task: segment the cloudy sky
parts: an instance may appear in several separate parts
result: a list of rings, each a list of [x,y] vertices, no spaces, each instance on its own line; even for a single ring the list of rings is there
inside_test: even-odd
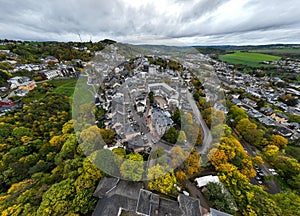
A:
[[[47,40],[66,41],[80,41],[80,36],[83,41],[96,41],[106,38],[114,39],[121,42],[162,44],[163,43],[181,45],[258,44],[283,43],[300,43],[300,0],[294,0],[176,0],[0,0],[0,38],[43,41]]]

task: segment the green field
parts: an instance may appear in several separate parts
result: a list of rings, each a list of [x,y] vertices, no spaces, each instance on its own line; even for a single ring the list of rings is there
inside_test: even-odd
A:
[[[279,60],[282,58],[281,57],[263,54],[258,53],[246,52],[236,52],[231,54],[221,55],[220,54],[219,59],[230,64],[239,65],[244,65],[252,67],[258,67],[269,66],[261,63],[264,61],[272,61]]]
[[[58,80],[53,80],[48,83],[50,83],[55,85],[56,87],[54,90],[54,92],[59,93],[61,93],[69,97],[73,97],[72,96],[74,92],[77,81],[77,79],[56,79]]]

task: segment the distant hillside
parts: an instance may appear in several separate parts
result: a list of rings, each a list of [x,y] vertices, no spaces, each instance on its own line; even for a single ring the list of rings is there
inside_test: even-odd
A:
[[[298,44],[273,44],[269,45],[260,45],[238,46],[227,45],[211,46],[195,46],[196,49],[200,52],[204,54],[217,55],[223,55],[227,53],[231,53],[235,51],[243,51],[254,52],[258,53],[274,55],[287,58],[289,57],[292,58],[300,58],[300,45]]]

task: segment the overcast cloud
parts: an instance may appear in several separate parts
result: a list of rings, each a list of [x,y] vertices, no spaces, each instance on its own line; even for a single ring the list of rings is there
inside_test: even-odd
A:
[[[47,40],[68,41],[74,40],[79,41],[79,33],[83,41],[91,40],[96,41],[108,38],[123,42],[140,43],[163,43],[189,45],[243,44],[300,43],[300,0],[294,0],[172,0],[72,0],[0,0],[0,38],[43,41]]]

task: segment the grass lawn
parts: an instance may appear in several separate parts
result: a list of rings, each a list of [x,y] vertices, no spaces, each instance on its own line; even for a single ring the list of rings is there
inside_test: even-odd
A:
[[[69,97],[72,97],[75,89],[76,84],[78,79],[56,79],[58,80],[53,80],[48,83],[50,83],[55,85],[56,87],[54,90],[54,92],[59,93],[61,93]]]
[[[254,67],[260,67],[264,66],[266,67],[269,65],[260,64],[264,61],[272,61],[279,60],[282,58],[281,57],[263,54],[258,53],[246,52],[236,52],[232,54],[221,55],[220,54],[219,59],[230,64],[232,64],[239,65],[237,64],[244,65]]]

